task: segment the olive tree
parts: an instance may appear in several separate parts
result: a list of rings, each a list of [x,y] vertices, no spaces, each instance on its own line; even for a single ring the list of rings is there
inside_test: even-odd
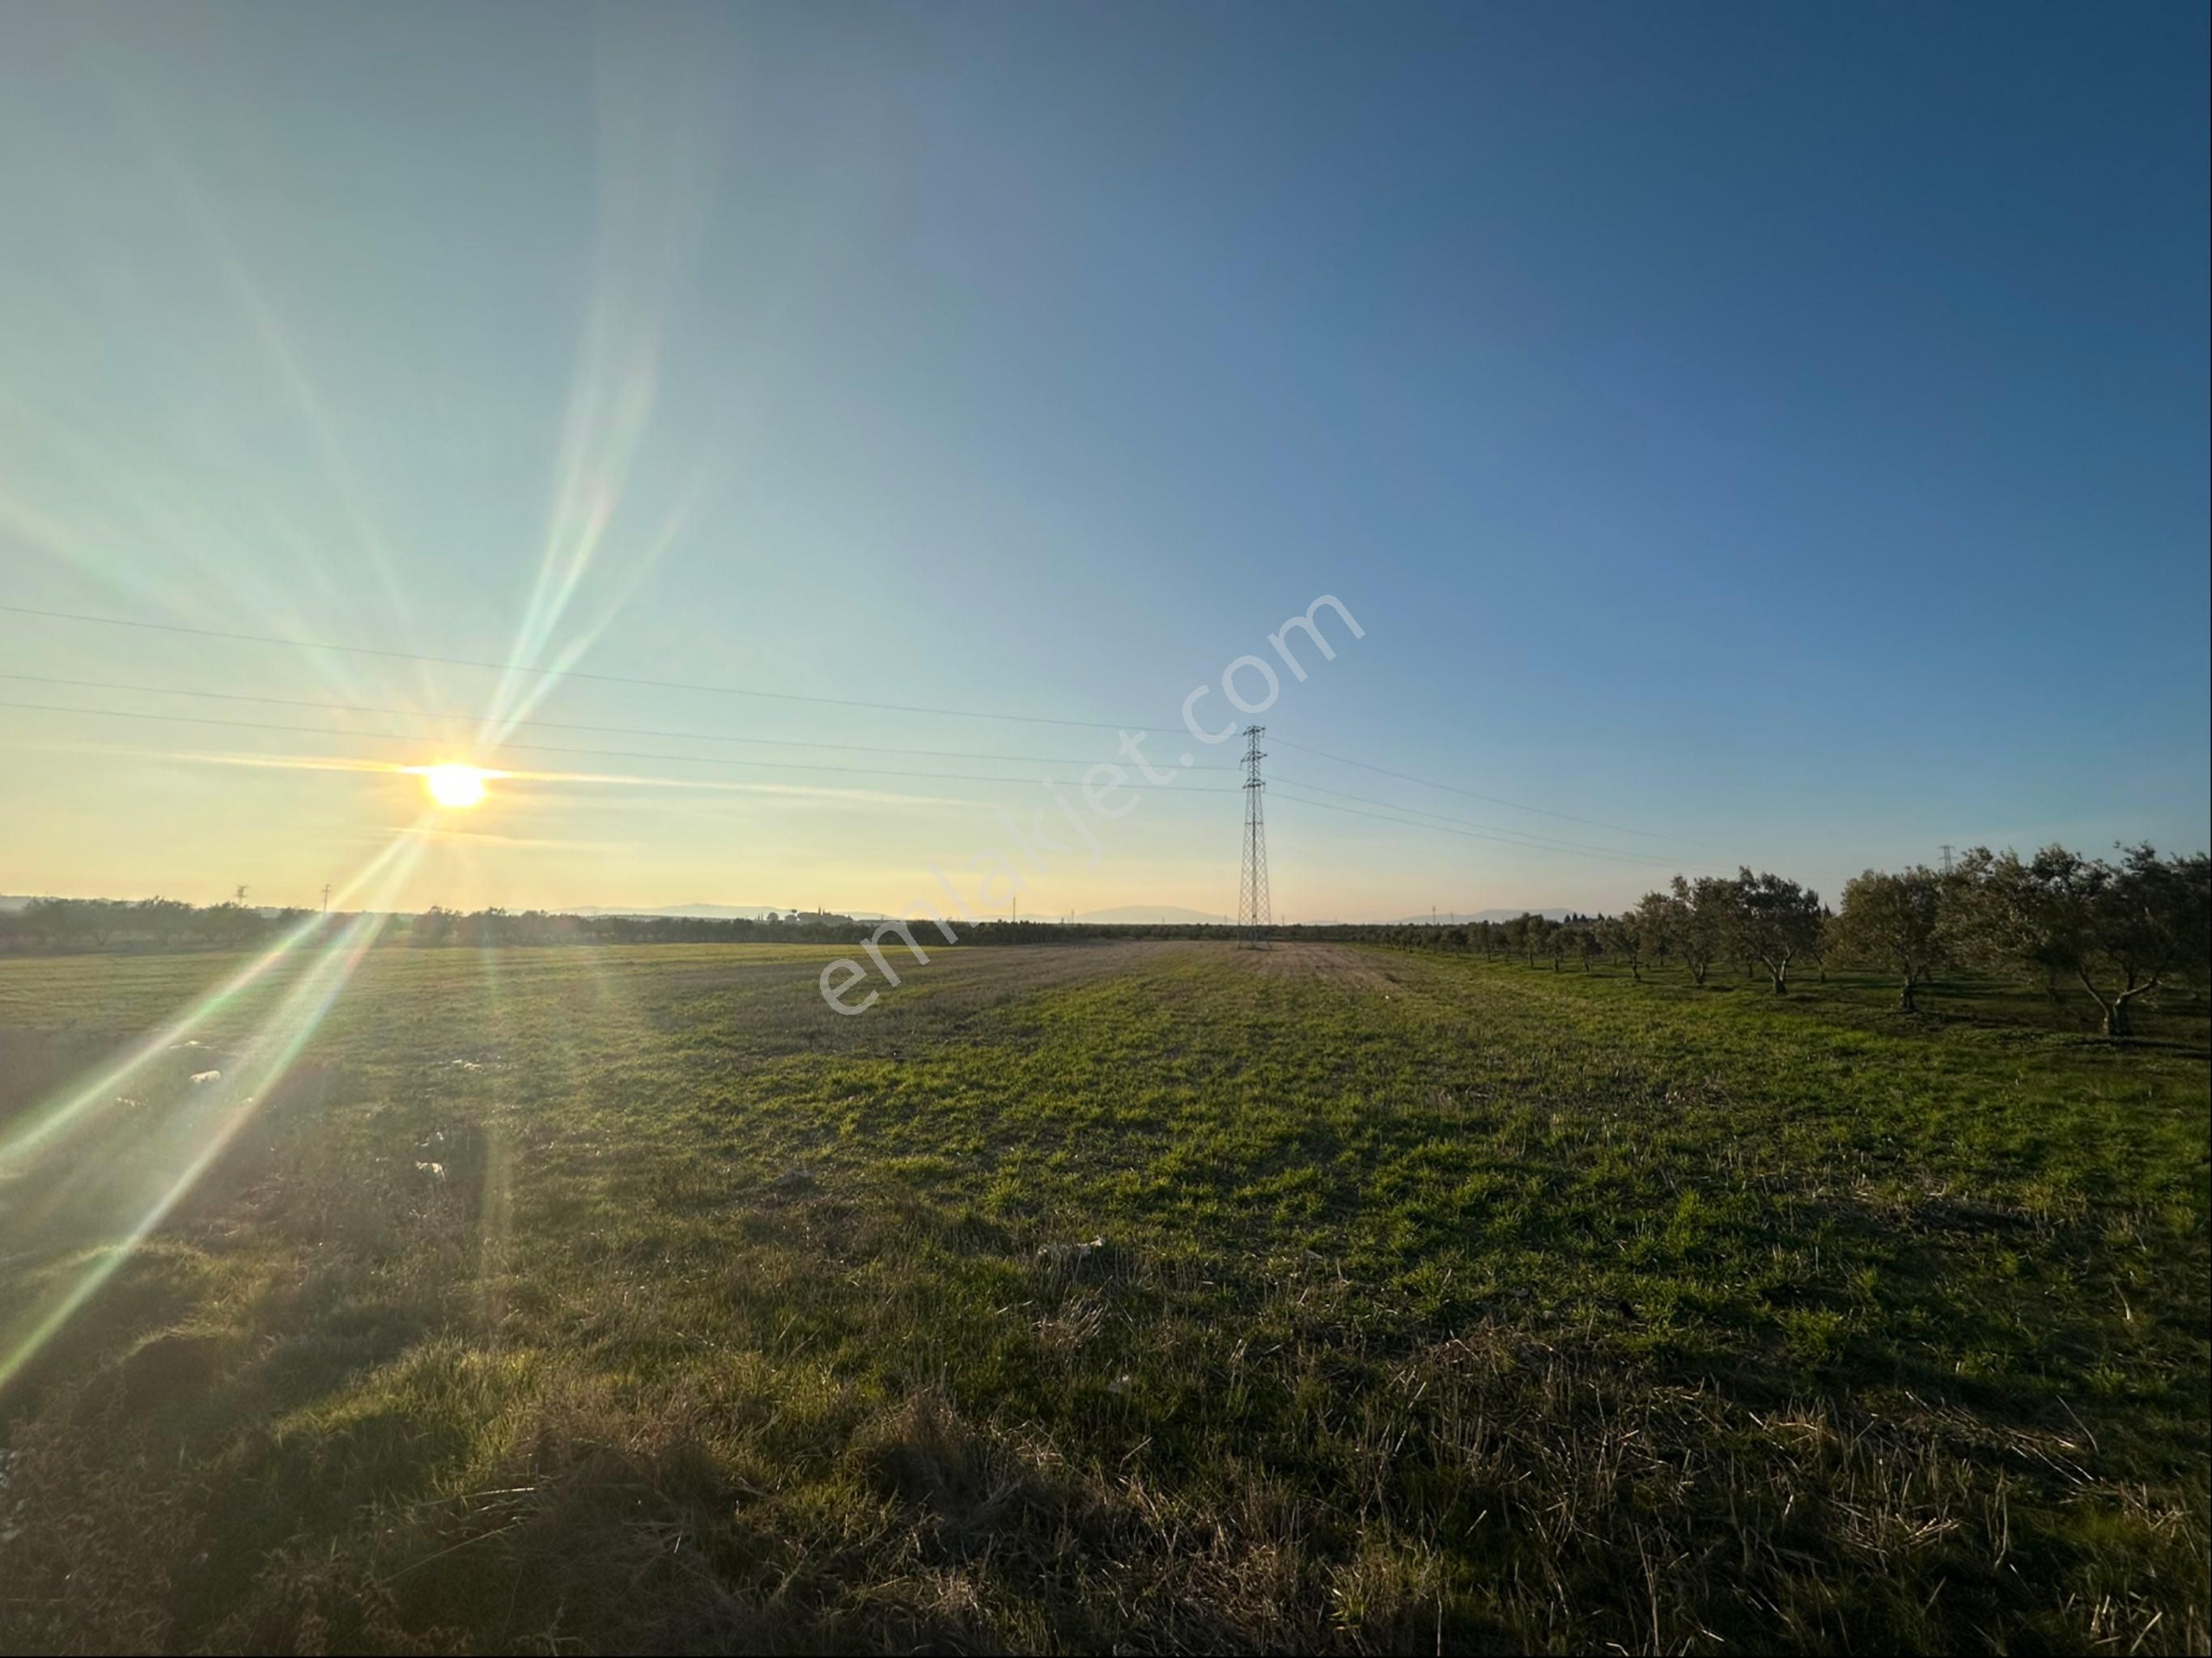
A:
[[[1868,870],[1845,884],[1842,909],[1827,929],[1838,952],[1846,959],[1880,963],[1900,977],[1899,1010],[1916,1012],[1916,990],[1935,969],[1948,963],[1951,954],[1944,925],[1944,878],[1922,865],[1894,873]]]
[[[1588,975],[1597,958],[1603,954],[1606,948],[1606,924],[1601,920],[1578,923],[1574,926],[1572,943],[1581,959],[1583,971]]]
[[[1646,918],[1640,906],[1609,919],[1602,924],[1604,944],[1630,967],[1632,979],[1640,982],[1640,969],[1650,936]]]
[[[1961,863],[1948,934],[1971,959],[2032,981],[2072,977],[2098,1005],[2103,1034],[2117,1037],[2131,1035],[2133,1004],[2178,979],[2203,978],[2212,946],[2212,861],[2204,854],[2163,859],[2147,844],[2123,849],[2120,862],[2091,859],[2061,846],[2046,847],[2031,859],[1975,847]]]
[[[1529,915],[1523,915],[1510,918],[1499,925],[1498,936],[1502,946],[1508,955],[1522,956],[1533,965],[1532,948],[1528,937]]]
[[[1674,911],[1676,925],[1672,938],[1695,983],[1703,986],[1711,963],[1725,944],[1735,902],[1736,883],[1722,878],[1703,877],[1692,883],[1679,874],[1672,881]]]
[[[1528,966],[1535,967],[1539,957],[1551,951],[1558,925],[1540,914],[1530,912],[1510,920],[1504,925],[1504,940],[1509,949],[1521,956]]]
[[[1644,896],[1633,913],[1638,920],[1644,948],[1658,968],[1664,969],[1680,945],[1688,911],[1686,902],[1667,891],[1653,891]]]
[[[1818,894],[1794,882],[1766,872],[1754,875],[1747,866],[1734,882],[1726,934],[1734,947],[1766,969],[1775,994],[1786,994],[1789,969],[1795,957],[1816,947],[1824,916]]]

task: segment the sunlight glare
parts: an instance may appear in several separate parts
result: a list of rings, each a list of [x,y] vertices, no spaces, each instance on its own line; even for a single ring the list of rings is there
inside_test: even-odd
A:
[[[441,764],[424,768],[422,773],[428,793],[438,806],[455,810],[465,810],[477,806],[486,798],[488,773],[477,767],[462,764]]]

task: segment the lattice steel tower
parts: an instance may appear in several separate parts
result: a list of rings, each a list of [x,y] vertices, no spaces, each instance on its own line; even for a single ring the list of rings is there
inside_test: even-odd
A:
[[[1269,895],[1263,805],[1264,785],[1260,764],[1266,756],[1259,746],[1265,729],[1256,725],[1245,729],[1248,744],[1243,758],[1246,774],[1243,786],[1246,800],[1241,873],[1238,922],[1241,938],[1247,947],[1259,947],[1272,923]]]

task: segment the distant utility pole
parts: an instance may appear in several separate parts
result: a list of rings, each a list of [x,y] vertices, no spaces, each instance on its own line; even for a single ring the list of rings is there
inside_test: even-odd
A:
[[[1246,800],[1241,872],[1238,925],[1243,941],[1248,947],[1259,948],[1271,921],[1263,804],[1264,783],[1260,762],[1266,757],[1260,746],[1265,728],[1255,725],[1245,729],[1248,744],[1243,757],[1246,776],[1243,786]]]
[[[321,889],[321,908],[324,914],[327,915],[331,889],[329,884],[325,883]]]
[[[240,884],[235,887],[234,902],[241,905],[245,902],[249,887],[245,884]]]
[[[1954,846],[1949,843],[1942,843],[1940,847],[1942,871],[1947,876],[1954,872]]]

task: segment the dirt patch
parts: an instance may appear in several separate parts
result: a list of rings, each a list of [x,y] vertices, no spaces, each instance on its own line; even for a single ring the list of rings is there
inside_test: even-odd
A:
[[[1400,981],[1372,954],[1337,944],[1275,942],[1258,950],[1238,952],[1237,958],[1266,976],[1329,981],[1359,988],[1390,994]]]

